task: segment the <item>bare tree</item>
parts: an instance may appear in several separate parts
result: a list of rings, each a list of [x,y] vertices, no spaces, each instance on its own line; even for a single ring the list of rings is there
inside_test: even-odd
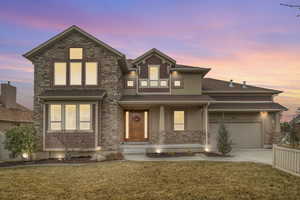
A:
[[[290,4],[280,3],[280,5],[285,6],[292,8],[295,8],[300,10],[300,5],[294,5]],[[300,17],[300,14],[298,14],[297,17]]]

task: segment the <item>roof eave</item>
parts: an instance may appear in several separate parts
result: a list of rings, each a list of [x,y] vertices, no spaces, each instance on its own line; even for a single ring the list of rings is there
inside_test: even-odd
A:
[[[225,111],[230,112],[234,112],[249,111],[257,112],[260,111],[284,111],[282,110],[286,111],[286,109],[208,109],[208,111],[216,112]]]
[[[281,91],[259,91],[255,90],[251,91],[247,90],[249,91],[240,91],[242,90],[236,91],[219,91],[215,90],[217,91],[210,90],[212,91],[207,91],[203,90],[202,92],[207,94],[218,93],[261,93],[274,94],[278,94],[283,92]]]

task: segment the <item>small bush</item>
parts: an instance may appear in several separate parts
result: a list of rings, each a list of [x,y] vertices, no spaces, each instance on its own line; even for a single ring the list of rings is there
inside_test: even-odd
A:
[[[12,152],[13,156],[23,156],[21,157],[26,158],[28,157],[31,161],[32,157],[32,153],[34,153],[35,152],[37,147],[36,142],[36,132],[35,128],[31,125],[24,125],[16,127],[15,127],[9,130],[5,133],[5,137],[6,137],[4,144],[6,149]],[[27,154],[25,157],[24,154]]]
[[[225,155],[231,152],[232,148],[232,141],[230,139],[229,134],[223,122],[220,125],[218,132],[217,143],[217,147],[219,152],[223,155]]]

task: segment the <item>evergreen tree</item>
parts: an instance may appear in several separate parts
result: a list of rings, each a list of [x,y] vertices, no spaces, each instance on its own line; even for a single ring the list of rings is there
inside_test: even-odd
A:
[[[232,148],[232,140],[231,142],[229,134],[223,122],[220,125],[218,132],[217,143],[217,147],[219,152],[223,155],[225,155],[231,152]]]

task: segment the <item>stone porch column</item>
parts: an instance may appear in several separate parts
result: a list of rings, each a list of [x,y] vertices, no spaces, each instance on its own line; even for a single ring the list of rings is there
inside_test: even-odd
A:
[[[164,139],[162,138],[164,138],[165,128],[165,109],[164,105],[160,105],[160,109],[159,122],[159,144],[162,144]]]

